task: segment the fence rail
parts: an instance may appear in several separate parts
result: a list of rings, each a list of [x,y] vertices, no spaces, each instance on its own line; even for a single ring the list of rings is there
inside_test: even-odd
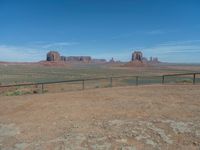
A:
[[[100,86],[96,84],[98,82],[105,85],[103,86],[106,87],[120,86],[127,85],[134,85],[139,86],[137,85],[152,84],[163,84],[182,83],[186,83],[195,84],[200,83],[200,72],[194,72],[196,73],[192,73],[172,74],[167,74],[158,76],[115,76],[107,77],[95,78],[91,78],[72,80],[55,81],[49,82],[27,83],[22,84],[2,85],[0,87],[0,94],[8,92],[17,91],[15,90],[20,90],[15,88],[18,87],[18,88],[22,87],[35,86],[34,89],[35,87],[38,91],[38,86],[43,94],[45,92],[47,88],[46,86],[50,85],[54,86],[57,84],[69,84],[69,83],[78,85],[74,86],[71,87],[79,87],[80,90],[85,90],[88,86],[92,88],[96,88]],[[67,87],[63,86],[63,89]]]

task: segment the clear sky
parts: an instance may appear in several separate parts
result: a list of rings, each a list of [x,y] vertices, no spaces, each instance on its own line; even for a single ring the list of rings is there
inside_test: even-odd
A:
[[[200,63],[200,0],[0,0],[0,61],[37,61],[45,59],[47,50],[57,50],[63,55],[89,55],[96,58],[104,58],[109,59],[112,57],[119,60],[126,61],[130,60],[132,51],[137,50],[142,50],[145,57],[156,56],[162,61],[173,62],[181,62],[188,63],[195,62]]]

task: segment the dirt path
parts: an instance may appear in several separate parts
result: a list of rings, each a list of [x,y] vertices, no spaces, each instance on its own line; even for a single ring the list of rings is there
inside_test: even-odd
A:
[[[189,149],[200,150],[200,86],[181,85],[165,86],[154,85],[156,86],[123,87],[99,89],[74,92],[35,95],[0,97],[0,150],[46,150],[56,149],[58,150],[73,149],[77,150],[81,149],[96,150],[116,149],[129,150],[136,150],[145,149],[149,150],[160,149]]]

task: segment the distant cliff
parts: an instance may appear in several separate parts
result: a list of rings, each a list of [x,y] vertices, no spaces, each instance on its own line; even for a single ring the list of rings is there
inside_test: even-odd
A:
[[[51,51],[47,53],[47,57],[46,60],[49,61],[60,61],[61,59],[60,54],[56,51]]]
[[[45,60],[50,61],[55,61],[70,62],[83,62],[87,63],[91,62],[96,63],[102,63],[107,61],[104,59],[92,59],[91,56],[60,56],[59,52],[55,51],[51,51],[47,53],[47,59]]]

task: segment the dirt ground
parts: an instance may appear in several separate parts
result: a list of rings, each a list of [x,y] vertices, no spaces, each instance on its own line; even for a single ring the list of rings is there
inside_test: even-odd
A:
[[[150,85],[152,86],[122,87],[98,89],[60,93],[53,93],[30,95],[18,96],[0,97],[0,150],[66,150],[70,149],[77,150],[141,150],[158,150],[162,149],[177,150],[200,150],[200,85]]]

